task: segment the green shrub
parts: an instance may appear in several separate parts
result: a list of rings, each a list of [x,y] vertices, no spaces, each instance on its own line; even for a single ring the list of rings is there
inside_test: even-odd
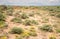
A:
[[[37,33],[35,32],[30,32],[29,35],[32,36],[37,36]]]
[[[29,34],[31,36],[37,36],[37,34],[35,28],[36,27],[32,27],[28,30],[30,31]]]
[[[7,15],[12,16],[13,15],[13,11],[11,10],[7,10]]]
[[[51,16],[55,16],[55,14],[54,13],[50,13]]]
[[[23,29],[22,28],[14,27],[13,27],[11,31],[12,34],[19,34],[23,33]]]
[[[5,21],[5,16],[2,14],[4,13],[0,13],[0,21]]]
[[[53,9],[48,10],[51,11],[53,11]]]
[[[24,24],[27,25],[38,25],[38,22],[34,20],[25,20]]]
[[[23,24],[27,25],[31,25],[31,21],[29,20],[25,20]]]
[[[22,13],[24,14],[21,14],[21,18],[24,19],[29,18],[27,14],[26,13]]]
[[[3,11],[7,9],[7,6],[3,5],[1,5],[0,8],[1,11]]]
[[[9,26],[3,21],[0,21],[0,28],[4,28]]]
[[[35,20],[31,20],[31,23],[35,25],[38,25],[38,22]]]
[[[44,26],[38,28],[44,31],[53,32],[53,31],[52,27],[48,25],[44,25]]]
[[[14,17],[21,17],[20,12],[18,12],[12,15],[16,16]]]
[[[51,37],[48,39],[57,39],[55,37]]]
[[[6,9],[7,15],[12,16],[13,14],[13,8],[11,6],[7,6],[7,11]]]
[[[56,17],[60,18],[60,14],[57,14]]]
[[[30,17],[34,16],[34,13],[29,13],[29,16],[32,16]]]
[[[22,23],[22,20],[19,18],[12,18],[14,19],[10,20],[16,23]]]

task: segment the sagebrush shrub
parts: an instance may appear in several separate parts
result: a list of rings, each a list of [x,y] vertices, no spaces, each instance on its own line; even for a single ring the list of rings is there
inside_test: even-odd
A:
[[[44,25],[41,27],[38,28],[44,31],[53,32],[53,30],[51,26],[47,25]]]
[[[7,6],[6,14],[10,16],[14,15],[13,14],[13,8],[11,6]]]
[[[38,25],[38,22],[34,20],[25,20],[24,24],[27,25]]]
[[[5,21],[5,16],[2,14],[4,13],[0,13],[0,21]]]
[[[12,34],[19,34],[23,33],[23,29],[22,28],[14,27],[13,27],[11,31]]]
[[[9,26],[3,21],[0,21],[0,28],[4,28]]]
[[[22,13],[24,14],[21,14],[21,18],[24,19],[29,18],[27,14],[26,13]]]
[[[56,17],[60,18],[60,14],[57,14]]]
[[[19,18],[14,18],[10,21],[17,23],[22,23],[22,20]]]
[[[24,23],[26,25],[31,25],[31,21],[29,20],[25,20]]]

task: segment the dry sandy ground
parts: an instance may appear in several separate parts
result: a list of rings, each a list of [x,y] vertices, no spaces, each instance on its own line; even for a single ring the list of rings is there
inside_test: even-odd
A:
[[[51,24],[52,25],[56,23],[57,20],[58,22],[58,18],[53,17],[48,15],[50,13],[47,11],[36,9],[19,9],[17,8],[13,10],[16,11],[13,13],[20,11],[20,10],[25,13],[31,13],[32,11],[36,13],[38,13],[38,11],[41,15],[42,16],[38,16],[38,15],[33,18],[34,17],[30,17],[30,19],[34,19],[39,21],[39,26],[45,24]],[[56,32],[51,33],[49,32],[45,32],[38,30],[38,26],[35,26],[36,32],[37,32],[37,36],[35,37],[31,37],[28,39],[49,39],[49,36],[51,36],[51,34],[55,35],[57,39],[60,39],[59,33],[58,35]],[[24,29],[27,28],[29,28],[29,26],[26,26],[22,24],[19,24],[11,22],[11,20],[15,17],[13,16],[8,16],[6,20],[7,22],[5,23],[8,23],[8,28],[3,30],[5,31],[3,32],[7,32],[7,33],[14,27],[20,27]],[[9,38],[7,39],[15,39],[15,34],[8,34],[8,36]],[[46,23],[43,22],[45,21],[41,18],[48,18],[50,20]]]

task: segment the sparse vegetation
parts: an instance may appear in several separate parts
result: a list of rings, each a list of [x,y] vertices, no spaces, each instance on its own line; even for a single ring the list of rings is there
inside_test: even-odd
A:
[[[60,26],[60,18],[59,20],[60,16],[60,6],[27,6],[29,7],[25,6],[7,6],[1,5],[0,8],[0,39],[16,39],[14,38],[18,39],[41,39],[39,38],[44,39],[59,39],[59,38],[60,28],[59,30]],[[1,34],[6,34],[6,37],[5,35],[1,36]],[[44,26],[44,24],[45,24],[45,25]],[[40,38],[40,36],[41,36],[41,37]],[[46,37],[45,38],[45,36],[46,36]],[[48,37],[47,38],[47,36],[48,36]],[[34,37],[35,37],[36,38],[34,38]]]

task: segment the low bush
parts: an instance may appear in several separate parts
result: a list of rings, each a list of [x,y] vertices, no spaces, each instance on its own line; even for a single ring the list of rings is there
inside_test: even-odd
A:
[[[31,20],[31,23],[35,25],[38,25],[38,22],[35,20]]]
[[[32,36],[37,36],[37,35],[36,31],[34,27],[32,27],[28,30],[30,31],[29,35]]]
[[[2,14],[4,13],[0,13],[0,21],[5,21],[5,16]]]
[[[27,14],[26,13],[22,13],[24,14],[21,14],[21,18],[24,19],[29,18]]]
[[[29,13],[29,16],[32,16],[30,17],[34,16],[34,13]]]
[[[1,5],[0,8],[1,11],[7,10],[7,6],[3,5]]]
[[[32,36],[37,36],[37,33],[35,32],[30,32],[29,35]]]
[[[23,24],[27,25],[31,25],[31,21],[29,20],[25,20]]]
[[[13,14],[13,8],[11,6],[7,6],[6,14],[10,16],[14,15]]]
[[[44,31],[53,32],[53,30],[51,26],[47,25],[44,25],[41,27],[38,28]]]
[[[24,24],[27,25],[38,25],[38,22],[34,20],[25,20]]]
[[[9,26],[3,21],[0,21],[0,28],[4,28]]]
[[[53,11],[53,9],[48,10],[51,11]]]
[[[56,17],[60,18],[60,14],[57,14]]]
[[[56,39],[56,37],[51,37],[48,39]]]
[[[57,14],[53,13],[50,13],[51,16],[55,16]]]
[[[14,27],[13,27],[11,31],[12,34],[19,34],[23,33],[23,29],[22,28]]]
[[[22,20],[19,18],[14,18],[10,21],[17,23],[22,23]]]

